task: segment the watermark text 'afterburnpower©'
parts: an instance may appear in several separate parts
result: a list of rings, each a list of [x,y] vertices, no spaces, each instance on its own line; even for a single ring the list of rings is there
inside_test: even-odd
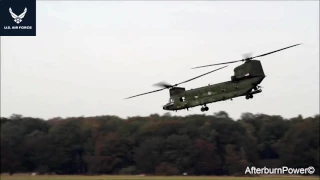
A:
[[[306,168],[290,168],[286,166],[284,166],[280,168],[269,168],[265,167],[261,168],[253,167],[247,167],[245,171],[245,174],[256,175],[281,175],[285,174],[294,175],[310,175],[314,174],[315,170],[315,168],[311,166]]]

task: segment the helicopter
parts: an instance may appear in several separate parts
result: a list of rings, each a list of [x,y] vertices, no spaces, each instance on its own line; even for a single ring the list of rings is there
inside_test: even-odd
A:
[[[221,63],[200,66],[192,68],[193,69],[206,67],[225,64],[235,63],[240,62],[244,62],[244,63],[234,68],[234,75],[232,76],[230,81],[223,82],[193,89],[187,90],[183,87],[177,87],[182,84],[196,79],[219,70],[228,67],[224,66],[219,68],[200,75],[185,81],[172,85],[165,82],[161,82],[154,85],[162,87],[160,89],[148,92],[125,98],[125,99],[129,99],[135,97],[157,92],[167,89],[169,89],[169,96],[170,94],[169,102],[163,106],[163,110],[175,111],[192,108],[197,106],[201,106],[201,112],[208,111],[209,109],[207,104],[214,103],[220,101],[231,100],[234,98],[244,96],[247,100],[252,99],[254,94],[262,93],[262,90],[260,84],[266,76],[263,69],[261,62],[255,58],[261,57],[277,52],[300,45],[301,43],[256,56],[252,57],[248,56],[240,60]]]

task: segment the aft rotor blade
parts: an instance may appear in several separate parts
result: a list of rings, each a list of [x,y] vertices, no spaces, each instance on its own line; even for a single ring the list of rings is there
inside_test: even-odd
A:
[[[135,97],[148,94],[160,91],[168,88],[163,88],[161,89],[160,89],[148,92],[140,94],[133,96],[125,98],[125,99],[129,99]]]
[[[199,68],[212,66],[226,64],[234,63],[242,61],[245,61],[243,60],[239,60],[235,61],[225,62],[223,63],[213,64],[201,66],[195,67],[190,69],[194,69]]]
[[[296,46],[301,45],[302,44],[301,43],[297,44],[290,46],[280,49],[270,52],[260,55],[253,57],[246,57],[245,59],[234,61],[227,62],[214,64],[207,65],[195,67],[190,69],[194,69],[199,68],[212,66],[226,64],[234,63],[243,61],[247,60],[251,60],[251,59],[264,56],[277,52],[290,48]]]
[[[224,66],[224,67],[219,68],[212,71],[206,73],[193,78],[182,82],[174,85],[174,86],[178,86],[179,85],[193,80],[208,74],[219,70],[224,68],[228,66]]]
[[[297,44],[290,46],[280,49],[267,53],[253,57],[250,59],[255,58],[265,56],[273,53],[287,49],[295,46],[301,45],[301,43],[299,44]]]

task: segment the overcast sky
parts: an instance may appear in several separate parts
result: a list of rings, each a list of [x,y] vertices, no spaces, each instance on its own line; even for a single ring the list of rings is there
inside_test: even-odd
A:
[[[37,37],[1,37],[1,116],[7,117],[14,113],[28,116],[44,118],[80,116],[115,115],[125,118],[129,116],[147,116],[153,113],[164,114],[163,105],[168,102],[169,94],[167,90],[123,101],[125,97],[157,89],[151,85],[163,80],[173,84],[189,79],[218,67],[191,70],[190,67],[242,59],[242,54],[250,52],[257,55],[298,43],[304,43],[299,46],[261,58],[266,77],[262,83],[263,91],[250,100],[240,97],[233,100],[209,104],[210,110],[204,114],[211,114],[222,110],[228,112],[232,118],[238,119],[243,112],[262,113],[282,116],[286,118],[295,117],[299,115],[312,116],[319,113],[319,1],[205,1],[201,2],[191,1],[179,1],[175,2],[163,1],[136,1],[99,1],[49,2],[37,1]],[[182,87],[189,89],[230,80],[234,69],[239,64],[230,64],[229,67],[186,84]],[[203,114],[199,106],[188,111],[171,112],[172,115]]]

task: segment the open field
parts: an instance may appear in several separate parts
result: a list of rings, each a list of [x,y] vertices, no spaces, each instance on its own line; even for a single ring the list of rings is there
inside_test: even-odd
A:
[[[11,176],[7,175],[1,175],[1,180],[243,180],[247,179],[252,180],[265,180],[269,179],[278,180],[317,180],[320,178],[318,177],[310,177],[288,176],[274,176],[254,177],[226,177],[204,176],[174,176],[170,177],[166,176],[62,176],[54,175],[50,176],[42,175],[33,176],[29,175],[15,175]]]

